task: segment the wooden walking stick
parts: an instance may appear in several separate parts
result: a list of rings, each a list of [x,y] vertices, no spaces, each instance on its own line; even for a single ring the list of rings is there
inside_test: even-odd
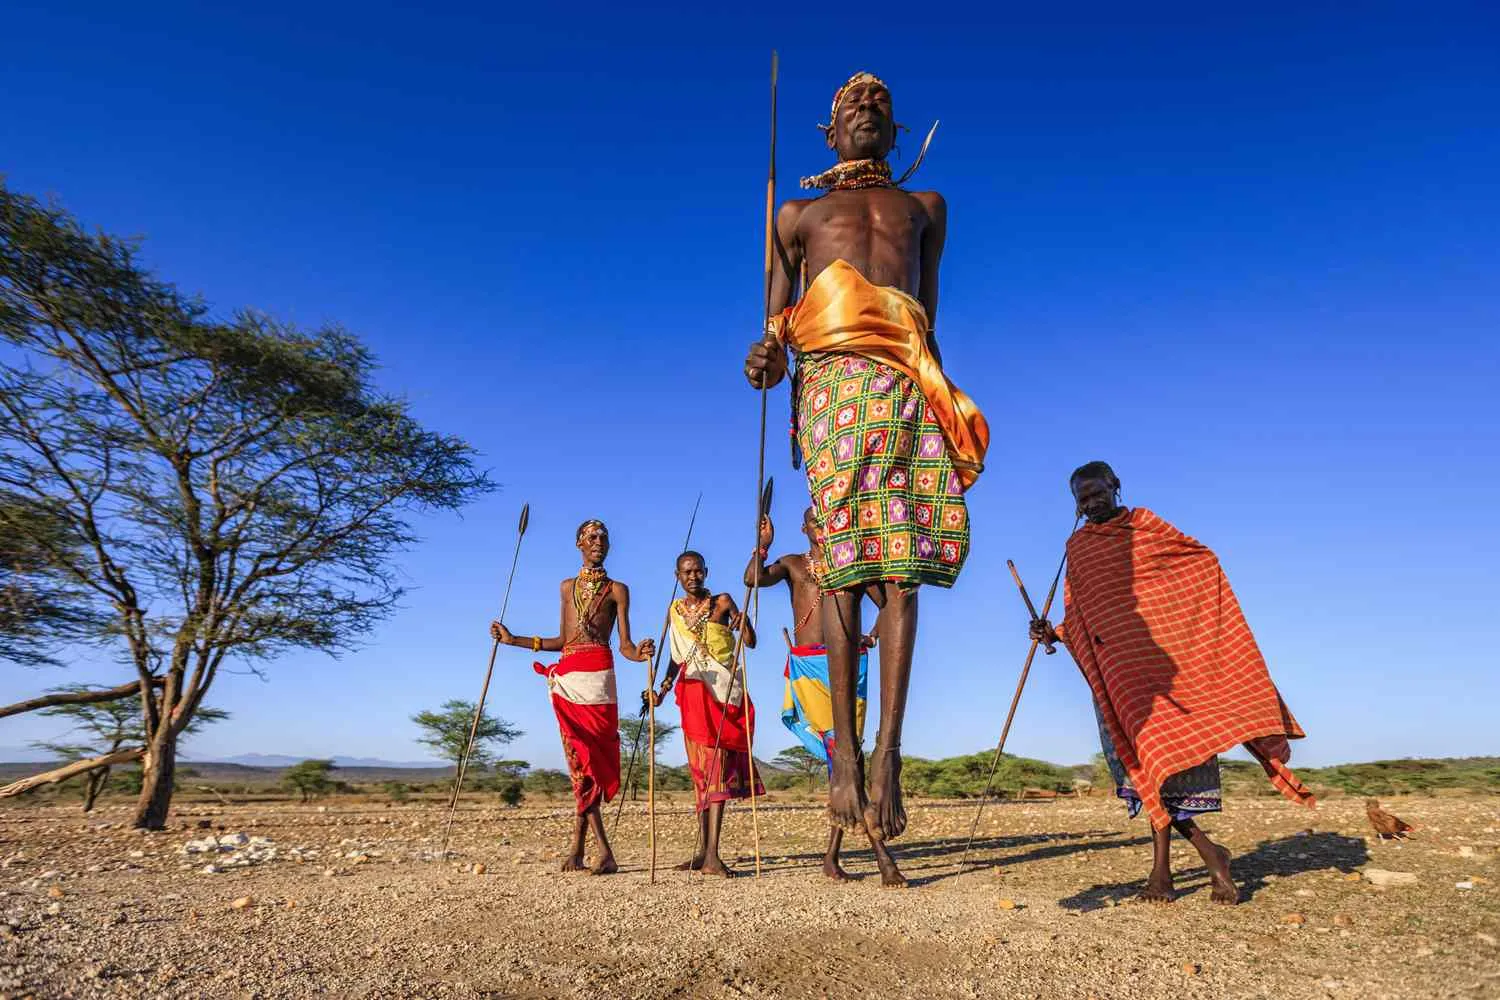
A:
[[[450,803],[442,844],[442,859],[447,860],[451,828],[466,771],[484,706],[493,671],[494,664],[500,643],[494,639],[486,674],[464,751],[458,763],[456,780]],[[508,602],[517,566],[521,542],[529,524],[529,503],[523,505],[519,521],[516,543],[500,614],[502,622],[508,608]]]
[[[1043,644],[1034,639],[1030,645],[991,765],[985,787],[980,799],[958,870],[958,875],[963,873],[972,842],[1005,745],[1038,645]],[[1012,561],[1007,560],[1007,564],[1026,604],[1033,622],[1046,617],[1053,602],[1066,559],[1065,553],[1048,593],[1039,617]],[[1055,647],[1050,643],[1045,643],[1047,654],[1055,653]]]
[[[661,636],[656,648],[656,654],[648,668],[648,690],[654,691],[657,670],[670,626],[670,609],[677,592],[678,584],[674,574],[674,582]],[[626,777],[618,804],[612,830],[617,829],[623,810],[625,791],[630,788],[639,748],[641,731],[638,726],[635,734]],[[684,542],[679,552],[686,551],[690,546],[696,520],[703,494],[700,490],[694,505]],[[645,719],[648,713],[648,704],[644,699],[637,721]],[[654,705],[652,705],[653,718],[651,724],[654,732]],[[654,741],[651,746],[654,766]],[[648,787],[648,801],[652,798]],[[654,825],[654,811],[651,818]]]
[[[779,67],[779,55],[773,50],[771,59],[769,168],[766,193],[764,237],[764,298],[763,323],[769,319],[775,246],[774,216],[775,212],[777,90]],[[756,878],[760,876],[762,867],[756,790],[756,772],[753,751],[753,726],[748,724],[750,698],[744,654],[744,628],[737,637],[731,671],[731,693],[734,677],[740,680],[742,698],[747,707],[747,749]],[[768,396],[768,389],[762,376],[759,387],[760,403],[757,466],[756,511],[752,552],[759,550],[761,521],[768,512],[771,489],[765,477],[765,448]],[[753,584],[746,591],[741,614],[752,615],[751,601],[755,600],[758,613],[756,589]],[[722,736],[723,719],[721,715],[718,737]],[[757,613],[752,616],[752,622],[759,620]],[[720,741],[716,738],[715,752]]]

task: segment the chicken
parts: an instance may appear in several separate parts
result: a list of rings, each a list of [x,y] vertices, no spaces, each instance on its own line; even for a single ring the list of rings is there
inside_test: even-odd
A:
[[[1415,827],[1381,808],[1378,799],[1371,798],[1366,800],[1366,812],[1370,822],[1378,837],[1382,839],[1389,837],[1404,839],[1408,832],[1413,831]]]

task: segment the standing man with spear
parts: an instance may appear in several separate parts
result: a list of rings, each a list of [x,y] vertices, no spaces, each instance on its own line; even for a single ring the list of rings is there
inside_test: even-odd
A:
[[[808,482],[822,537],[825,563],[823,617],[836,733],[856,734],[856,682],[864,597],[881,607],[881,718],[867,798],[862,749],[855,739],[840,738],[835,746],[829,796],[830,818],[847,829],[863,827],[873,843],[900,835],[907,825],[900,784],[900,743],[916,633],[919,585],[953,586],[969,550],[969,526],[964,494],[981,472],[990,430],[974,403],[945,377],[933,331],[937,311],[939,265],[946,234],[947,203],[937,192],[906,192],[893,180],[888,160],[897,133],[889,88],[871,73],[857,73],[835,92],[825,135],[839,162],[802,185],[827,192],[816,199],[787,201],[776,214],[777,262],[771,270],[765,337],[751,346],[744,369],[751,386],[774,386],[786,375],[788,347],[800,356],[793,389],[794,439],[806,458]],[[895,864],[887,858],[879,863],[885,886],[906,884]],[[808,284],[796,305],[792,303],[797,276],[805,265]]]
[[[516,637],[500,620],[492,623],[491,634],[496,643],[563,654],[559,662],[550,666],[534,663],[535,672],[546,677],[569,768],[576,805],[576,815],[569,853],[562,865],[563,872],[585,870],[584,847],[586,829],[594,832],[599,852],[588,871],[596,875],[614,874],[618,869],[602,822],[602,803],[612,798],[620,788],[620,749],[616,682],[609,640],[618,620],[620,653],[631,661],[644,662],[652,657],[656,644],[649,637],[637,644],[632,639],[629,615],[629,589],[622,582],[611,580],[603,566],[609,550],[609,533],[603,522],[592,518],[578,527],[575,540],[584,561],[578,576],[562,581],[559,636]]]

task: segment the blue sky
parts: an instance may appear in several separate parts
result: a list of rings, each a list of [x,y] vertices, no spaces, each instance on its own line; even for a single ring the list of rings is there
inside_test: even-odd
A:
[[[10,44],[0,72],[0,170],[18,190],[53,194],[89,224],[146,237],[146,257],[161,273],[224,309],[251,305],[306,325],[338,321],[366,338],[383,362],[382,385],[407,397],[424,421],[473,441],[502,489],[458,518],[431,519],[402,565],[411,590],[402,609],[343,660],[293,654],[269,665],[267,678],[223,676],[209,699],[235,716],[197,738],[189,757],[261,752],[420,758],[409,714],[478,691],[522,502],[533,508],[508,622],[517,632],[555,631],[557,582],[576,568],[572,527],[598,515],[614,530],[613,574],[634,588],[637,634],[657,631],[692,499],[705,491],[695,544],[708,555],[712,582],[732,591],[750,542],[757,404],[738,367],[759,324],[768,55],[782,52],[779,198],[830,161],[817,130],[834,87],[858,68],[886,78],[911,151],[934,117],[943,121],[919,180],[951,205],[939,327],[949,372],[987,410],[994,432],[988,472],[971,494],[975,550],[956,591],[926,593],[905,741],[907,752],[935,757],[994,745],[1025,649],[1025,615],[1003,564],[1012,557],[1040,600],[1071,520],[1065,477],[1080,461],[1105,457],[1121,472],[1127,502],[1149,506],[1219,551],[1284,695],[1308,732],[1299,761],[1496,753],[1495,576],[1500,540],[1484,500],[1500,449],[1500,291],[1500,65],[1494,57],[1500,18],[1487,4],[1260,7],[1240,14],[1189,5],[1146,13],[1109,4],[1047,15],[1034,5],[911,8],[681,9],[578,5],[544,10],[262,4],[241,10],[20,3],[7,9]],[[1097,748],[1086,687],[1064,654],[1038,662],[1010,740],[1013,752],[1080,762]],[[520,650],[501,652],[490,705],[527,732],[508,752],[544,767],[562,763],[544,689]],[[783,539],[790,543],[806,491],[787,461],[785,388],[774,393],[769,448]],[[763,708],[779,705],[784,597],[767,595],[750,687]],[[118,679],[107,670],[0,672],[3,701],[69,680]],[[12,718],[0,730],[3,747],[54,734],[47,721]],[[794,743],[775,723],[762,726],[761,748]],[[622,671],[621,691],[639,689],[634,665]]]

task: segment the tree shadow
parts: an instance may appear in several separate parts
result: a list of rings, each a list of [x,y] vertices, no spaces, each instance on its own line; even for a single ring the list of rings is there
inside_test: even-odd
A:
[[[1365,840],[1333,833],[1309,833],[1263,842],[1256,849],[1232,859],[1231,866],[1235,881],[1240,887],[1240,902],[1248,902],[1267,885],[1267,876],[1286,878],[1311,872],[1333,870],[1350,873],[1368,862],[1369,854]],[[1128,883],[1098,884],[1059,901],[1059,905],[1067,910],[1087,911],[1121,903],[1135,898],[1146,886],[1145,876]],[[1175,898],[1182,899],[1211,886],[1206,868],[1199,865],[1174,872]],[[1179,841],[1173,844],[1178,852],[1189,848]],[[1133,843],[1149,843],[1148,837]]]

